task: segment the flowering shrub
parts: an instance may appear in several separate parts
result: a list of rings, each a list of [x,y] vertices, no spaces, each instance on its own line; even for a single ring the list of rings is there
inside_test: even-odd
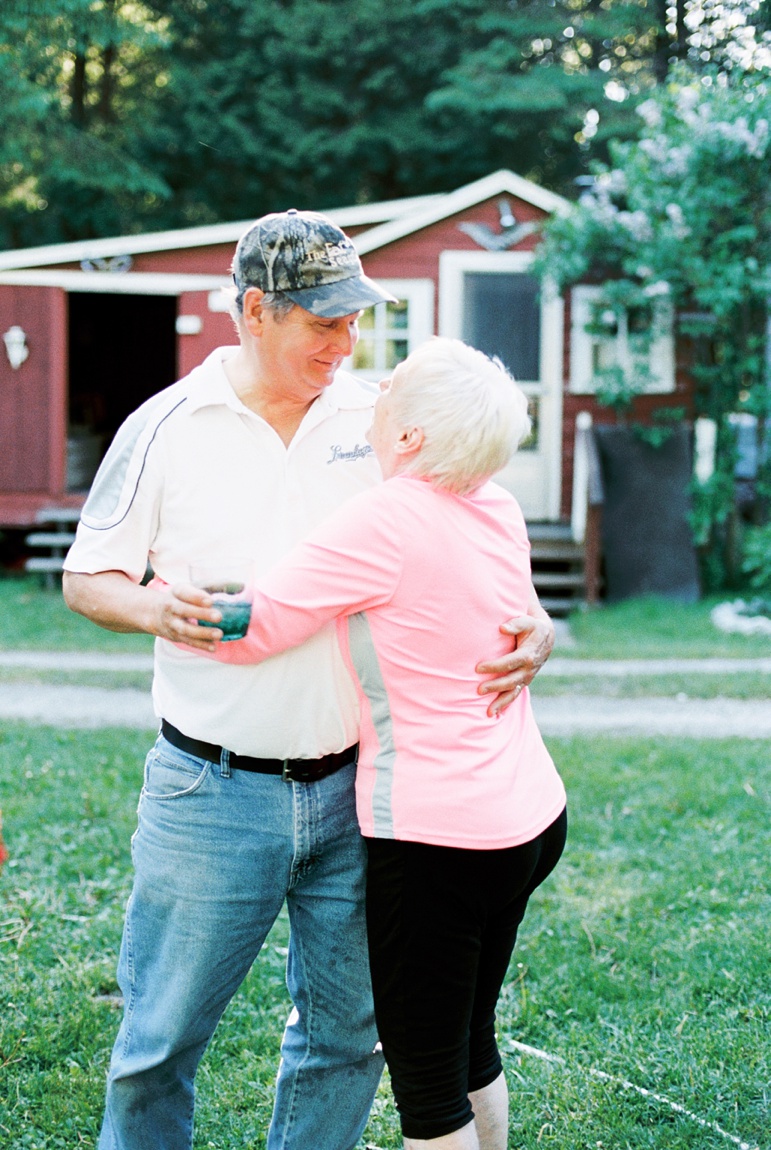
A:
[[[613,168],[598,168],[593,187],[568,214],[553,217],[546,226],[538,264],[565,287],[587,278],[605,283],[609,307],[637,307],[665,284],[671,294],[681,333],[693,338],[696,415],[713,419],[717,426],[715,475],[706,484],[695,484],[695,531],[704,552],[706,584],[720,585],[731,571],[726,525],[734,512],[733,476],[737,441],[728,416],[738,411],[757,417],[759,474],[750,518],[758,524],[767,521],[771,488],[771,451],[767,442],[771,396],[767,326],[771,293],[771,76],[765,73],[695,76],[681,68],[637,109],[644,123],[638,140],[612,147]],[[637,388],[633,378],[614,382],[619,401],[628,405]],[[613,393],[600,382],[600,397],[613,402]]]
[[[748,532],[743,563],[743,569],[749,576],[750,586],[767,603],[767,610],[771,608],[771,523],[764,526],[757,526],[750,528]]]

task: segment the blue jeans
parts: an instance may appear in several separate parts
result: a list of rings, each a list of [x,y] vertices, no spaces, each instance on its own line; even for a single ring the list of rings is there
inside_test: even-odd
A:
[[[316,783],[286,783],[279,777],[229,769],[227,750],[217,765],[181,752],[160,736],[147,758],[137,829],[131,845],[136,877],[127,910],[118,974],[125,1004],[123,1021],[113,1050],[99,1150],[188,1150],[192,1143],[195,1071],[221,1015],[248,972],[286,899],[291,929],[286,981],[294,1006],[283,1037],[274,1111],[267,1139],[267,1150],[351,1150],[363,1131],[382,1070],[371,997],[364,911],[365,853],[355,817],[353,764]]]

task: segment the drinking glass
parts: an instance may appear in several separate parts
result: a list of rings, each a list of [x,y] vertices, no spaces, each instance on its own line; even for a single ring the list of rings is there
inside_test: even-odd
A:
[[[206,562],[191,564],[189,570],[190,581],[196,587],[209,593],[213,599],[213,605],[223,614],[220,623],[199,620],[201,626],[221,628],[223,634],[222,641],[230,641],[243,638],[247,631],[251,614],[252,598],[252,565],[248,560],[230,559],[219,562]]]

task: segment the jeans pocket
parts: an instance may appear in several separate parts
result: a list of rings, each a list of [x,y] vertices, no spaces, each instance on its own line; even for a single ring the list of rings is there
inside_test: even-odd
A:
[[[142,795],[150,799],[159,800],[177,799],[196,792],[209,775],[213,764],[178,751],[172,756],[155,746],[150,752],[146,761]]]

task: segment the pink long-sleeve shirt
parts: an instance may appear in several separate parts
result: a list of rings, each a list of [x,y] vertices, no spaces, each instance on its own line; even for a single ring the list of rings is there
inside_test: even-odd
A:
[[[478,695],[477,662],[510,651],[512,641],[498,631],[502,620],[527,612],[531,581],[528,537],[521,512],[514,498],[491,482],[466,497],[453,495],[415,477],[399,476],[352,499],[258,582],[249,632],[244,640],[223,644],[218,659],[240,663],[261,660],[302,642],[326,621],[338,616],[338,636],[345,661],[358,684],[360,711],[360,750],[357,777],[357,812],[364,835],[475,849],[498,849],[527,842],[547,828],[565,807],[565,789],[535,723],[527,689],[496,719],[486,715],[489,698]]]

